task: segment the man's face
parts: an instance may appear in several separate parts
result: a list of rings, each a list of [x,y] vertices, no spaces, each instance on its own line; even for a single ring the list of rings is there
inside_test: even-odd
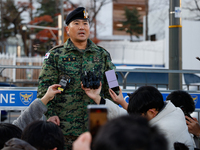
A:
[[[83,42],[87,41],[88,37],[89,39],[90,29],[89,22],[86,20],[76,19],[78,20],[75,20],[71,22],[70,23],[66,28],[68,35],[69,33],[70,38],[72,41],[73,42]]]

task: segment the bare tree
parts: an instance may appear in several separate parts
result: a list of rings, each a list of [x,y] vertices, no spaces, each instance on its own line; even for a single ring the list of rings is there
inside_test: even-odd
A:
[[[186,19],[198,21],[200,21],[200,0],[192,0],[190,1],[185,3],[183,7],[182,8],[189,11],[190,15],[191,16],[184,18]]]
[[[17,35],[15,34],[20,33],[22,35],[22,39],[24,44],[25,54],[28,55],[28,51],[26,45],[26,34],[22,31],[22,27],[21,22],[22,20],[20,16],[22,12],[26,11],[27,10],[33,6],[29,4],[31,3],[21,2],[19,1],[17,5],[14,4],[14,1],[10,0],[8,0],[2,4],[4,9],[1,10],[2,16],[3,16],[2,18],[4,23],[7,27],[11,25],[13,25],[14,26],[12,32],[13,30],[14,35]]]
[[[110,3],[115,1],[116,2],[118,1],[116,0],[90,0],[90,2],[88,4],[87,10],[88,9],[90,13],[89,15],[90,17],[90,26],[93,27],[94,25],[94,39],[96,39],[97,35],[97,29],[96,31],[97,22],[96,17],[102,8],[104,6]]]
[[[9,25],[10,23],[14,25],[14,34],[16,35],[18,32],[18,28],[21,23],[22,19],[20,17],[21,13],[25,11],[29,8],[30,8],[30,4],[28,3],[19,3],[17,4],[19,5],[15,6],[12,0],[8,0],[5,4],[4,2],[4,8],[2,12],[3,17],[4,21],[6,21]]]

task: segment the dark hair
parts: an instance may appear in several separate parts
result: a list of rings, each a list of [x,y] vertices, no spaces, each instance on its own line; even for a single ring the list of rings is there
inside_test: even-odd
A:
[[[174,149],[177,150],[189,150],[189,149],[184,143],[176,142],[174,144]]]
[[[32,146],[28,143],[27,142],[17,138],[13,138],[9,140],[5,143],[5,144],[3,149],[1,150],[38,150]]]
[[[178,91],[174,91],[169,94],[166,99],[166,100],[170,100],[176,107],[181,107],[185,112],[190,114],[191,113],[195,110],[195,104],[193,100],[193,99],[190,94],[185,91],[177,90]]]
[[[12,124],[8,123],[0,123],[0,148],[1,150],[4,146],[5,142],[6,142],[12,138],[21,138],[22,130],[18,127]]]
[[[140,149],[145,150],[167,150],[167,141],[165,138],[159,131],[156,127],[150,127],[146,118],[137,116],[127,115],[126,116],[122,116],[118,118],[116,118],[106,123],[105,125],[101,127],[94,140],[93,146],[93,150],[136,150]]]
[[[41,121],[36,121],[30,124],[23,130],[22,137],[21,139],[29,143],[37,149],[40,150],[48,150],[57,147],[57,150],[63,150],[64,146],[64,136],[60,128],[55,124],[51,122],[43,121],[39,120]]]
[[[163,97],[162,95],[155,87],[151,86],[143,86],[139,88],[130,96],[129,101],[128,109],[127,110],[129,114],[139,114],[146,113],[149,109],[154,108],[158,111],[159,111],[163,108],[164,104]]]

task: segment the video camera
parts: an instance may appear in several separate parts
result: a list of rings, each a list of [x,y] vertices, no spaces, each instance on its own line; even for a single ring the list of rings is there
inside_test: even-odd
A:
[[[70,82],[70,77],[66,75],[62,75],[61,77],[60,75],[60,80],[59,84],[62,86],[57,88],[59,89],[57,90],[61,90],[62,93],[67,87],[68,89],[68,86]]]

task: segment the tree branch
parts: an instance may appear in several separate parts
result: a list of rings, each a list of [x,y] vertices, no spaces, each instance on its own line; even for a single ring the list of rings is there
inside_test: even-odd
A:
[[[195,1],[195,4],[198,10],[200,11],[200,8],[198,4],[197,0],[193,0]]]

